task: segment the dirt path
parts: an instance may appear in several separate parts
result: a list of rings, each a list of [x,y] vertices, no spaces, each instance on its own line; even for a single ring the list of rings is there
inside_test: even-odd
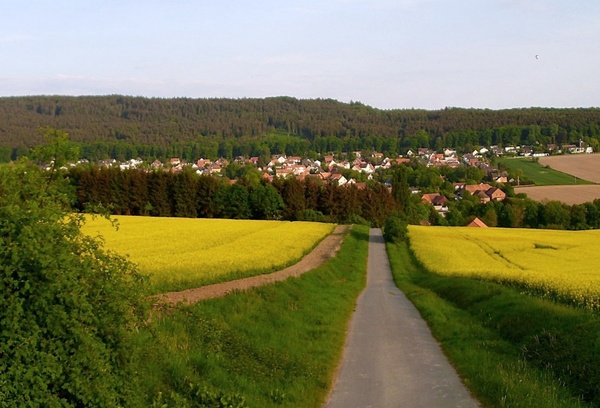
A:
[[[233,281],[218,284],[214,284],[186,290],[178,292],[168,292],[157,296],[156,305],[172,305],[180,303],[188,304],[192,304],[205,299],[223,297],[234,291],[242,291],[254,287],[265,285],[284,280],[292,276],[296,277],[319,266],[337,253],[346,234],[350,230],[350,226],[346,225],[338,225],[332,233],[318,244],[310,253],[305,256],[297,263],[285,269],[269,274],[259,275]]]

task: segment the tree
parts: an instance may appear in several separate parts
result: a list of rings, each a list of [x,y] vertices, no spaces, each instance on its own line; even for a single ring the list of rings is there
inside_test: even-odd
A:
[[[215,198],[220,202],[222,214],[225,218],[234,219],[249,219],[251,215],[248,199],[249,199],[249,195],[248,191],[244,186],[237,184],[230,185],[232,186],[219,189],[217,193],[219,197]]]
[[[147,309],[144,291],[144,280],[133,265],[122,257],[105,251],[98,240],[82,234],[80,228],[85,218],[70,211],[71,200],[65,180],[23,162],[0,167],[0,289],[0,400],[8,406],[55,406],[68,407],[91,406],[122,406],[129,392],[128,385],[133,373],[128,373],[128,362],[132,354],[130,338],[133,329],[145,322]]]
[[[558,201],[554,201],[550,201],[540,208],[544,210],[542,212],[542,217],[543,221],[542,223],[546,228],[553,229],[565,229],[569,227],[570,221],[570,211],[566,205]]]
[[[296,219],[298,213],[302,212],[306,207],[304,192],[304,187],[300,181],[295,178],[287,178],[283,181],[281,193],[282,198],[285,204],[285,209],[283,215],[285,219],[294,220]]]
[[[203,218],[214,218],[218,216],[220,211],[217,196],[221,184],[220,180],[211,176],[203,175],[198,178],[197,185],[196,203],[197,207],[197,216]]]
[[[411,195],[408,184],[408,171],[405,165],[399,165],[394,172],[392,182],[392,194],[398,205],[401,211],[407,212],[410,203],[410,197]]]
[[[383,232],[384,238],[386,241],[394,243],[401,242],[405,242],[408,232],[408,223],[405,216],[399,213],[395,213],[388,217],[385,223]]]
[[[248,200],[253,219],[260,219],[271,220],[280,218],[284,205],[283,200],[275,188],[270,184],[264,185],[260,184],[251,190]]]

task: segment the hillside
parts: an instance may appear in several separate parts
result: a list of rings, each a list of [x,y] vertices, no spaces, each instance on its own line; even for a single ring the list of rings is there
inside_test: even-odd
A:
[[[256,99],[162,99],[112,95],[108,96],[36,96],[0,98],[0,146],[23,149],[42,142],[40,127],[50,126],[66,131],[75,142],[117,144],[162,147],[199,145],[195,149],[204,149],[216,154],[231,152],[267,134],[292,136],[282,144],[296,153],[371,149],[395,153],[407,148],[426,147],[437,149],[444,147],[469,147],[477,145],[510,144],[563,143],[574,140],[600,140],[600,109],[556,109],[536,108],[503,110],[499,111],[451,108],[436,111],[414,110],[380,110],[356,102],[348,104],[329,99],[303,100],[287,97]],[[229,149],[222,146],[225,141],[232,145]],[[260,147],[253,146],[245,149],[249,152]],[[273,150],[274,141],[268,145]]]

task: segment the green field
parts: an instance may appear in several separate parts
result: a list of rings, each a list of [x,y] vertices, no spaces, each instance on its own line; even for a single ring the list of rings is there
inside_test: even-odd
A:
[[[520,172],[521,179],[526,181],[520,185],[531,182],[538,186],[557,185],[594,184],[590,182],[565,173],[560,172],[544,166],[535,161],[530,158],[506,158],[498,160],[498,164],[506,168],[513,176],[516,172]]]
[[[232,294],[223,298],[206,300],[189,307],[180,307],[156,317],[136,334],[136,364],[132,369],[136,374],[132,380],[136,392],[127,406],[178,407],[277,407],[310,408],[322,406],[332,385],[344,345],[348,321],[353,313],[357,297],[365,285],[368,239],[368,228],[356,225],[347,236],[338,254],[320,267],[297,278]]]

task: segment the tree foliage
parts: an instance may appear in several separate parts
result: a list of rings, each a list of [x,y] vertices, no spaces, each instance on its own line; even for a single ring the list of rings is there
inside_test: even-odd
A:
[[[407,239],[408,229],[408,222],[406,218],[403,214],[398,213],[394,213],[387,218],[383,231],[383,235],[385,240],[392,243],[403,242]]]
[[[554,109],[540,108],[497,110],[464,109],[454,108],[434,111],[418,110],[380,110],[355,102],[348,104],[329,99],[303,100],[286,97],[258,99],[198,99],[182,98],[170,99],[131,97],[111,95],[74,97],[58,96],[33,96],[0,98],[0,153],[0,161],[7,161],[27,153],[30,147],[43,143],[38,127],[52,126],[68,132],[81,148],[82,155],[89,159],[163,158],[178,157],[191,161],[201,157],[215,159],[221,156],[229,158],[241,155],[262,157],[267,163],[270,154],[302,155],[378,150],[390,155],[419,147],[438,149],[452,147],[467,152],[480,145],[531,145],[562,144],[582,140],[597,148],[600,144],[600,109]]]
[[[130,355],[130,336],[133,330],[145,320],[144,280],[129,261],[113,253],[106,252],[98,240],[84,235],[79,230],[85,218],[70,211],[71,195],[61,177],[53,179],[33,166],[20,162],[0,167],[0,400],[8,406],[104,406],[111,407],[121,405],[130,391],[127,384],[130,376],[127,366]]]

